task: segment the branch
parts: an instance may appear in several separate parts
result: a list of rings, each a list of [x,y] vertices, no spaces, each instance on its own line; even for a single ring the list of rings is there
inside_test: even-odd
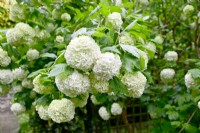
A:
[[[127,114],[126,109],[123,109],[122,115],[122,119],[125,125],[127,130],[128,130],[128,133],[133,133],[133,131],[132,127],[129,123],[127,118]]]

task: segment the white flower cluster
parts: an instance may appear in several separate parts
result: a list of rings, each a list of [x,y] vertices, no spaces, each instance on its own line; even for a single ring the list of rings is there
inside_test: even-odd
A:
[[[141,97],[142,93],[143,94],[147,80],[145,76],[140,72],[138,71],[139,72],[131,73],[125,73],[121,80],[123,84],[127,86],[129,94],[128,94],[130,97],[137,98]]]
[[[29,62],[30,61],[35,60],[39,58],[39,52],[35,49],[29,49],[26,54],[26,56]]]
[[[69,76],[63,73],[57,76],[56,75],[55,81],[56,85],[60,91],[64,93],[67,96],[72,97],[76,97],[78,95],[88,92],[88,91],[90,87],[90,81],[87,75],[82,74],[77,71],[75,71]]]
[[[150,42],[149,41],[145,47],[150,50],[154,53],[156,53],[156,47],[154,43]]]
[[[21,83],[23,87],[30,89],[34,88],[33,87],[33,83],[31,79],[29,79],[25,78]]]
[[[25,11],[24,10],[24,6],[23,5],[15,4],[11,6],[10,9],[10,19],[13,21],[22,21],[26,19]]]
[[[174,69],[168,68],[164,69],[160,72],[160,77],[163,82],[171,82],[169,81],[173,80],[173,78],[175,74],[175,73]]]
[[[51,119],[55,122],[58,123],[67,122],[71,121],[74,117],[75,113],[75,107],[73,103],[74,102],[72,102],[69,100],[64,98],[60,100],[53,100],[50,104],[48,108],[48,114]]]
[[[21,44],[26,44],[31,45],[34,41],[35,34],[35,30],[27,24],[25,23],[17,23],[15,27],[7,31],[6,36],[8,44],[9,43],[13,45],[17,46]]]
[[[38,105],[36,106],[36,110],[38,113],[40,118],[44,120],[49,120],[50,118],[48,114],[48,106],[46,105],[47,106]]]
[[[65,57],[67,64],[74,68],[79,69],[85,71],[91,70],[95,62],[99,56],[101,52],[100,53],[100,48],[91,37],[87,36],[79,36],[78,38],[72,39],[67,47],[65,54]]]
[[[186,87],[189,88],[193,88],[197,86],[197,82],[195,80],[192,76],[192,74],[188,72],[185,76],[184,78]]]
[[[117,12],[112,12],[114,13],[109,14],[107,18],[108,22],[114,27],[112,28],[119,29],[122,25],[123,23],[122,19],[121,14]]]
[[[91,85],[90,89],[91,93],[97,93],[98,92],[103,93],[107,93],[109,89],[109,85],[108,81],[102,80],[98,80],[93,76],[91,76],[90,79]]]
[[[122,112],[122,107],[117,103],[113,103],[111,106],[111,114],[114,115],[120,115]]]
[[[101,104],[102,103],[98,101],[94,95],[91,95],[90,100],[91,98],[92,103],[95,105]]]
[[[112,77],[117,75],[118,74],[120,69],[122,65],[122,63],[119,56],[112,53],[106,52],[108,53],[105,53],[101,54],[101,55],[96,62],[94,66],[93,71],[95,75],[95,77],[99,80],[107,80],[112,79]]]
[[[13,82],[14,78],[13,79],[13,74],[11,70],[7,70],[3,69],[4,70],[0,70],[0,83],[5,84],[9,84]]]
[[[7,51],[4,51],[0,46],[0,66],[5,67],[9,65],[11,61],[10,57],[8,55]]]
[[[36,30],[35,28],[35,33],[37,33],[36,36],[38,40],[43,41],[49,38],[50,36],[50,34],[45,30],[41,30],[37,28]]]
[[[23,91],[22,90],[22,86],[19,84],[12,87],[12,88],[14,92],[15,93]]]
[[[161,44],[165,41],[164,40],[161,35],[157,35],[154,39],[154,40],[157,44]]]
[[[188,16],[192,14],[194,10],[194,7],[191,5],[187,5],[183,8],[183,12],[185,16]]]
[[[87,103],[87,101],[89,97],[89,93],[85,93],[78,96],[80,97],[77,98],[71,98],[70,100],[74,103],[75,107],[80,107],[80,108],[84,107]]]
[[[71,19],[71,18],[70,14],[66,13],[63,13],[61,16],[61,20],[64,21],[70,21]]]
[[[139,3],[144,6],[145,6],[149,5],[149,1],[147,0],[139,0]]]
[[[54,88],[53,84],[51,84],[51,83],[47,81],[46,85],[44,85],[44,81],[45,82],[42,78],[42,75],[40,74],[34,78],[33,81],[34,89],[33,90],[38,93],[41,94],[50,94]]]
[[[60,20],[61,18],[62,13],[61,10],[57,9],[53,9],[52,13],[52,17],[55,19]]]
[[[27,77],[28,73],[28,71],[26,71],[20,67],[18,68],[17,68],[12,71],[13,73],[14,79],[18,79],[17,80],[21,81]]]
[[[64,41],[64,37],[60,36],[56,36],[56,42],[61,43],[65,42]]]
[[[18,115],[24,112],[25,112],[26,109],[25,106],[19,103],[15,103],[13,104],[12,104],[10,108],[12,112],[16,115]]]
[[[98,112],[100,116],[103,120],[109,120],[110,116],[110,114],[104,106],[100,107],[100,108]]]
[[[115,0],[115,5],[117,6],[121,6],[122,4],[122,0]]]
[[[128,33],[123,34],[125,35],[120,36],[119,41],[120,44],[123,44],[134,45],[134,40],[133,36],[132,36]]]
[[[177,52],[173,51],[167,51],[169,52],[165,53],[164,58],[165,60],[170,61],[174,61],[174,62],[178,60],[178,56]]]
[[[197,105],[200,110],[200,100]]]

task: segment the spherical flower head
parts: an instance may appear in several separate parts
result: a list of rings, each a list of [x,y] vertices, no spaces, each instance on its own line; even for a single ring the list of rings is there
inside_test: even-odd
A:
[[[9,65],[11,61],[11,59],[8,55],[7,51],[4,51],[0,46],[0,66],[5,67]]]
[[[16,24],[15,28],[8,30],[6,34],[7,42],[11,44],[12,45],[17,46],[23,44],[28,44],[30,46],[34,41],[35,34],[35,30],[27,24],[25,23],[19,23],[17,24]]]
[[[80,70],[87,71],[91,70],[94,65],[94,64],[99,56],[101,52],[100,53],[100,48],[91,37],[87,36],[79,36],[79,37],[72,39],[67,47],[65,54],[65,58],[68,65],[72,67]]]
[[[160,77],[163,82],[169,82],[173,80],[175,73],[174,69],[168,68],[164,69],[160,72]]]
[[[200,108],[200,101],[199,101],[197,107],[198,105],[199,110]]]
[[[164,59],[168,61],[173,61],[174,62],[178,60],[178,56],[177,52],[173,51],[169,51],[164,55]]]
[[[92,93],[99,93],[97,92],[103,93],[107,93],[109,89],[109,85],[108,81],[102,80],[97,80],[94,75],[90,75],[90,80],[91,84],[90,91]]]
[[[13,21],[17,22],[18,21],[22,21],[26,19],[25,11],[24,10],[24,6],[23,5],[15,4],[11,6],[10,7],[10,19]]]
[[[107,52],[108,53],[105,53],[101,54],[97,61],[96,62],[94,66],[93,70],[95,77],[99,80],[108,80],[113,78],[113,76],[116,76],[119,72],[122,65],[122,63],[120,59],[119,55]]]
[[[91,95],[90,100],[91,98],[91,100],[94,105],[98,105],[102,103],[98,101],[94,95]]]
[[[67,122],[71,121],[74,117],[75,113],[75,107],[73,103],[74,102],[72,102],[69,100],[64,98],[60,100],[53,100],[50,104],[48,110],[48,114],[53,121],[57,123]]]
[[[113,103],[111,106],[111,114],[114,115],[121,115],[122,111],[122,107],[117,103]]]
[[[56,36],[56,42],[61,43],[65,42],[64,41],[64,37],[60,36]]]
[[[78,96],[75,98],[74,98],[69,99],[74,103],[75,107],[77,107],[84,108],[82,107],[86,106],[89,95],[89,93],[86,93],[82,94]]]
[[[79,73],[78,71],[75,71],[70,75],[69,76],[64,73],[59,74],[61,75],[56,76],[55,81],[57,88],[67,96],[71,97],[75,97],[81,94],[88,92],[88,91],[90,87],[90,81],[87,75]]]
[[[149,1],[147,0],[139,0],[139,2],[142,6],[146,6],[149,5]]]
[[[127,86],[128,92],[129,92],[128,96],[135,98],[137,98],[141,97],[142,93],[143,94],[147,80],[145,76],[140,72],[138,71],[139,72],[129,73],[128,72],[124,74],[124,75],[121,79],[122,83]]]
[[[157,35],[154,39],[154,40],[157,44],[161,44],[165,41],[164,40],[161,35]]]
[[[98,112],[100,116],[103,120],[109,120],[110,116],[110,114],[104,106],[100,107],[100,108]]]
[[[119,41],[120,44],[123,44],[134,45],[134,40],[133,36],[132,36],[128,33],[123,34],[125,35],[120,36]]]
[[[28,73],[28,71],[26,71],[20,67],[15,69],[14,68],[13,73],[14,79],[21,81],[27,77]]]
[[[52,17],[55,19],[60,20],[61,18],[62,12],[60,10],[56,9],[55,8],[52,12]]]
[[[61,20],[64,21],[70,21],[71,19],[71,18],[70,14],[66,13],[63,13],[61,16]]]
[[[122,4],[122,0],[115,0],[115,5],[117,6],[121,6]]]
[[[118,30],[122,25],[123,23],[122,19],[121,14],[117,12],[112,12],[114,13],[109,14],[107,18],[108,22],[113,26],[113,28]]]
[[[23,87],[30,89],[32,89],[34,87],[33,84],[32,80],[30,79],[24,78],[26,79],[22,80],[22,83],[21,83]]]
[[[191,73],[188,72],[185,76],[184,81],[185,79],[185,84],[188,89],[193,88],[197,86],[197,81],[193,78]]]
[[[25,106],[19,103],[15,103],[13,104],[12,104],[10,108],[12,112],[16,115],[23,114],[21,113],[25,112],[26,109]]]
[[[12,87],[12,88],[14,92],[15,93],[23,91],[22,90],[22,86],[19,84]]]
[[[13,78],[13,74],[11,70],[7,70],[3,69],[4,70],[0,70],[0,74],[1,72],[0,77],[0,83],[4,84],[8,84],[12,83],[14,79]]]
[[[26,56],[28,60],[28,61],[32,61],[38,59],[40,57],[39,52],[35,49],[29,49],[26,54]]]
[[[191,5],[186,5],[183,9],[183,11],[184,15],[188,16],[192,14],[194,11],[194,7]]]
[[[45,30],[43,30],[35,29],[35,33],[37,33],[36,36],[37,37],[39,41],[43,41],[49,38],[50,36],[50,34]]]
[[[156,53],[156,47],[154,43],[150,42],[149,41],[145,47],[150,50],[154,53]]]
[[[34,89],[33,90],[38,93],[41,94],[51,94],[54,88],[53,83],[47,79],[47,77],[43,75],[40,74],[34,78],[33,81]]]
[[[36,106],[36,110],[38,113],[40,118],[44,120],[49,120],[50,118],[48,114],[48,106],[46,105],[47,106],[38,105]]]

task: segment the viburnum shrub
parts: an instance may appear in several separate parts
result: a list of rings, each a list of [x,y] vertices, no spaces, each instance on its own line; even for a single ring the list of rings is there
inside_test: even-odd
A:
[[[123,111],[126,111],[126,104],[125,100],[131,98],[139,98],[143,94],[150,75],[147,70],[148,62],[155,55],[157,43],[162,43],[163,39],[159,36],[154,39],[150,39],[150,31],[146,25],[146,20],[152,19],[142,14],[135,6],[135,2],[126,0],[122,1],[96,0],[92,1],[86,0],[65,0],[61,1],[55,0],[42,1],[24,0],[16,0],[18,2],[10,7],[10,18],[17,23],[13,28],[6,30],[2,36],[1,43],[0,62],[1,68],[0,73],[0,82],[2,87],[12,88],[15,93],[12,102],[11,110],[18,116],[20,125],[20,131],[25,132],[30,131],[34,132],[77,131],[87,130],[83,122],[89,122],[88,118],[90,110],[87,110],[86,105],[93,103],[94,105],[99,104],[97,107],[99,115],[103,120],[108,120],[112,116],[121,115]],[[141,1],[138,6],[147,6],[149,1]]]

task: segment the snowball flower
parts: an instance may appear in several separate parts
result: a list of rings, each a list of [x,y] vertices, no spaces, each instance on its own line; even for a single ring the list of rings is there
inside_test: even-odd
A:
[[[168,68],[164,69],[160,72],[160,77],[163,82],[168,82],[172,80],[173,80],[173,78],[175,74],[175,73],[174,69]]]
[[[33,85],[32,80],[25,78],[26,79],[22,80],[22,83],[21,83],[23,87],[30,89],[34,88],[33,87]]]
[[[35,34],[35,30],[27,24],[25,23],[17,23],[15,27],[11,29],[9,29],[6,33],[7,42],[12,45],[17,46],[22,44],[26,44],[31,45],[34,41]]]
[[[9,65],[11,61],[11,59],[8,55],[7,51],[4,51],[0,46],[0,66],[5,67]]]
[[[43,76],[40,74],[34,78],[33,81],[34,89],[33,90],[38,93],[41,94],[51,94],[54,88],[53,83],[46,78],[48,77]]]
[[[73,103],[74,102],[72,102],[69,100],[65,98],[64,98],[60,100],[53,100],[50,104],[48,108],[48,114],[51,119],[55,122],[58,123],[67,122],[71,121],[74,117],[75,113],[75,107]]]
[[[200,108],[200,101],[199,101],[197,107],[198,105],[199,110]]]
[[[10,108],[12,112],[16,115],[18,115],[24,112],[25,112],[26,109],[25,106],[19,103],[15,103],[13,104],[12,104]]]
[[[187,88],[193,88],[197,86],[197,82],[195,80],[192,76],[192,74],[188,72],[185,76],[184,78],[185,84]]]
[[[117,6],[121,6],[122,4],[122,0],[115,0],[115,5]]]
[[[35,49],[29,49],[26,54],[26,56],[29,62],[30,61],[35,60],[39,58],[39,52]]]
[[[147,0],[139,0],[139,3],[144,6],[145,6],[149,5],[149,1]]]
[[[125,73],[121,80],[124,85],[126,85],[129,93],[128,96],[135,98],[137,98],[141,97],[142,93],[143,94],[147,80],[145,76],[140,72],[138,71],[139,72],[129,73]]]
[[[0,83],[4,84],[8,84],[12,83],[14,79],[13,78],[13,74],[11,70],[7,70],[3,69],[5,70],[0,70]]]
[[[64,21],[70,21],[71,19],[71,18],[70,14],[66,13],[63,13],[61,16],[61,20]]]
[[[128,33],[123,34],[125,35],[120,36],[119,41],[120,44],[123,44],[134,45],[134,40],[133,36],[132,36]]]
[[[174,61],[174,62],[178,60],[178,56],[177,52],[173,51],[167,51],[169,52],[165,53],[164,58],[165,60],[170,61]]]
[[[19,84],[12,87],[12,88],[14,92],[15,93],[23,91],[22,90],[22,86]]]
[[[154,43],[150,42],[149,41],[145,47],[150,50],[154,53],[156,52],[156,47]]]
[[[186,5],[183,9],[184,16],[185,15],[187,16],[190,15],[194,12],[194,7],[191,5]]]
[[[60,36],[56,36],[56,42],[61,43],[65,42],[64,41],[64,37]]]
[[[114,115],[120,115],[122,112],[122,107],[117,103],[113,103],[111,106],[111,114]]]
[[[101,104],[102,103],[98,101],[94,95],[91,95],[90,100],[91,98],[92,103],[95,105]]]
[[[46,105],[47,106],[38,105],[36,106],[36,110],[38,113],[40,118],[44,120],[49,120],[50,118],[48,114],[48,106]]]
[[[24,77],[25,79],[28,74],[29,73],[20,67],[15,69],[14,68],[13,73],[14,79],[20,80],[20,81],[24,79]]]
[[[62,12],[60,10],[56,9],[55,8],[52,12],[52,17],[55,19],[60,20],[61,18]]]
[[[65,57],[67,64],[74,68],[79,69],[84,71],[88,71],[91,70],[94,64],[99,56],[101,52],[100,53],[100,48],[91,37],[87,36],[79,36],[79,37],[72,39],[67,47],[65,54]]]
[[[75,71],[70,75],[69,76],[64,73],[59,74],[61,75],[56,76],[55,81],[57,88],[67,96],[72,97],[76,97],[76,96],[84,93],[88,91],[90,87],[90,81],[87,75],[82,74],[77,71]]]
[[[43,30],[35,29],[35,33],[37,33],[36,36],[38,40],[43,41],[49,38],[50,36],[50,34],[45,30]]]
[[[70,100],[74,103],[75,107],[81,107],[81,108],[85,106],[87,104],[88,96],[89,98],[89,93],[86,93],[82,94],[75,98],[71,98]]]
[[[22,21],[26,19],[25,11],[24,10],[24,6],[23,5],[15,4],[11,6],[10,7],[10,19],[13,21]]]
[[[165,41],[164,40],[161,35],[157,35],[154,39],[155,42],[159,44],[161,44]]]
[[[123,23],[122,19],[121,14],[117,12],[112,12],[114,13],[109,14],[107,18],[108,22],[114,27],[112,28],[119,29]]]
[[[108,53],[105,53],[101,54],[101,55],[96,62],[94,66],[93,70],[95,77],[99,80],[107,80],[112,79],[112,77],[117,75],[119,72],[122,65],[122,63],[120,59],[119,55],[107,52]]]
[[[93,76],[91,76],[90,79],[91,85],[90,89],[91,93],[96,93],[101,92],[99,93],[104,93],[108,92],[109,88],[109,84],[108,81],[102,80],[98,80]]]
[[[110,116],[110,113],[108,112],[104,106],[100,107],[100,108],[98,112],[100,116],[103,120],[109,120]]]

